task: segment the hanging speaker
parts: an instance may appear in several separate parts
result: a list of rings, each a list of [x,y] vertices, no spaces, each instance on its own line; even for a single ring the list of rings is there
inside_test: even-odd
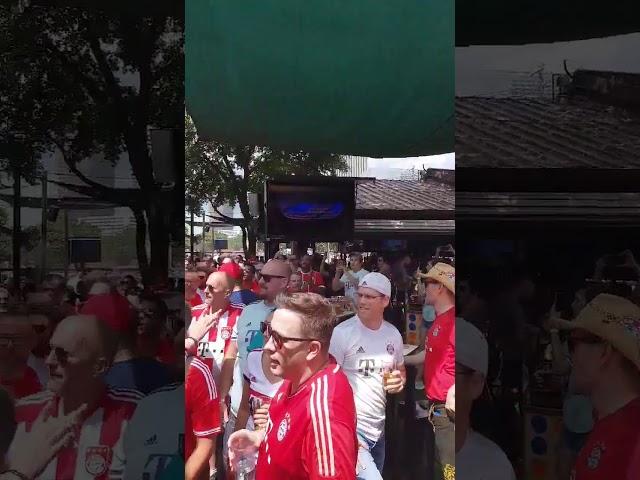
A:
[[[152,163],[154,175],[156,182],[166,184],[176,182],[175,168],[176,158],[176,129],[150,129]]]

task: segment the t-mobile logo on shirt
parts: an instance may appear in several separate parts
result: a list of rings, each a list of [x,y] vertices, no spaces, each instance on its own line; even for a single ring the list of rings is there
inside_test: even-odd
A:
[[[359,360],[358,369],[359,373],[364,373],[364,377],[369,377],[371,373],[375,371],[375,359],[361,359]]]

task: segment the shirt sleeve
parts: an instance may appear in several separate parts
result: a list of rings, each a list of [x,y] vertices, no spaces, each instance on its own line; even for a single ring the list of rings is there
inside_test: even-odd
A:
[[[321,412],[312,413],[308,430],[303,441],[302,454],[302,460],[310,480],[356,480],[357,443],[355,436],[355,412],[349,413],[348,408],[344,407],[339,401],[333,400],[327,409]]]
[[[313,274],[315,287],[316,286],[324,286],[324,280],[322,276],[319,272],[314,272]]]
[[[395,361],[396,365],[400,366],[404,364],[404,346],[401,334],[396,329],[394,333],[395,340],[394,341],[395,352],[394,353]]]
[[[340,330],[334,329],[331,339],[329,349],[329,353],[335,358],[338,365],[343,365],[345,358],[345,354],[344,347],[342,344],[342,336]]]
[[[220,411],[220,406],[213,376],[209,370],[192,364],[189,370],[186,388],[186,395],[190,396],[190,403],[193,407],[190,413],[192,422],[193,434],[198,437],[209,437],[218,433],[221,431]]]

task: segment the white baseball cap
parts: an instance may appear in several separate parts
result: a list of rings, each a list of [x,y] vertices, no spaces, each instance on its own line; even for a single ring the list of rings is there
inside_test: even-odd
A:
[[[488,371],[488,344],[483,334],[475,326],[463,319],[458,317],[456,320],[456,363],[460,363],[466,367],[486,376]]]
[[[391,284],[388,278],[384,275],[380,273],[376,272],[372,272],[365,275],[360,281],[359,286],[364,287],[370,288],[388,297],[392,296],[391,295]]]

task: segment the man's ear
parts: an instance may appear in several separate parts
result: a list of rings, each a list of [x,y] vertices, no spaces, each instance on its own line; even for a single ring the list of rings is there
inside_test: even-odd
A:
[[[316,341],[310,341],[309,344],[308,351],[306,357],[307,361],[310,361],[316,358],[321,355],[322,351],[322,346],[320,342]]]
[[[109,370],[110,366],[110,362],[108,362],[107,358],[103,356],[100,356],[96,361],[94,367],[94,374],[97,376],[101,376],[103,375]]]

